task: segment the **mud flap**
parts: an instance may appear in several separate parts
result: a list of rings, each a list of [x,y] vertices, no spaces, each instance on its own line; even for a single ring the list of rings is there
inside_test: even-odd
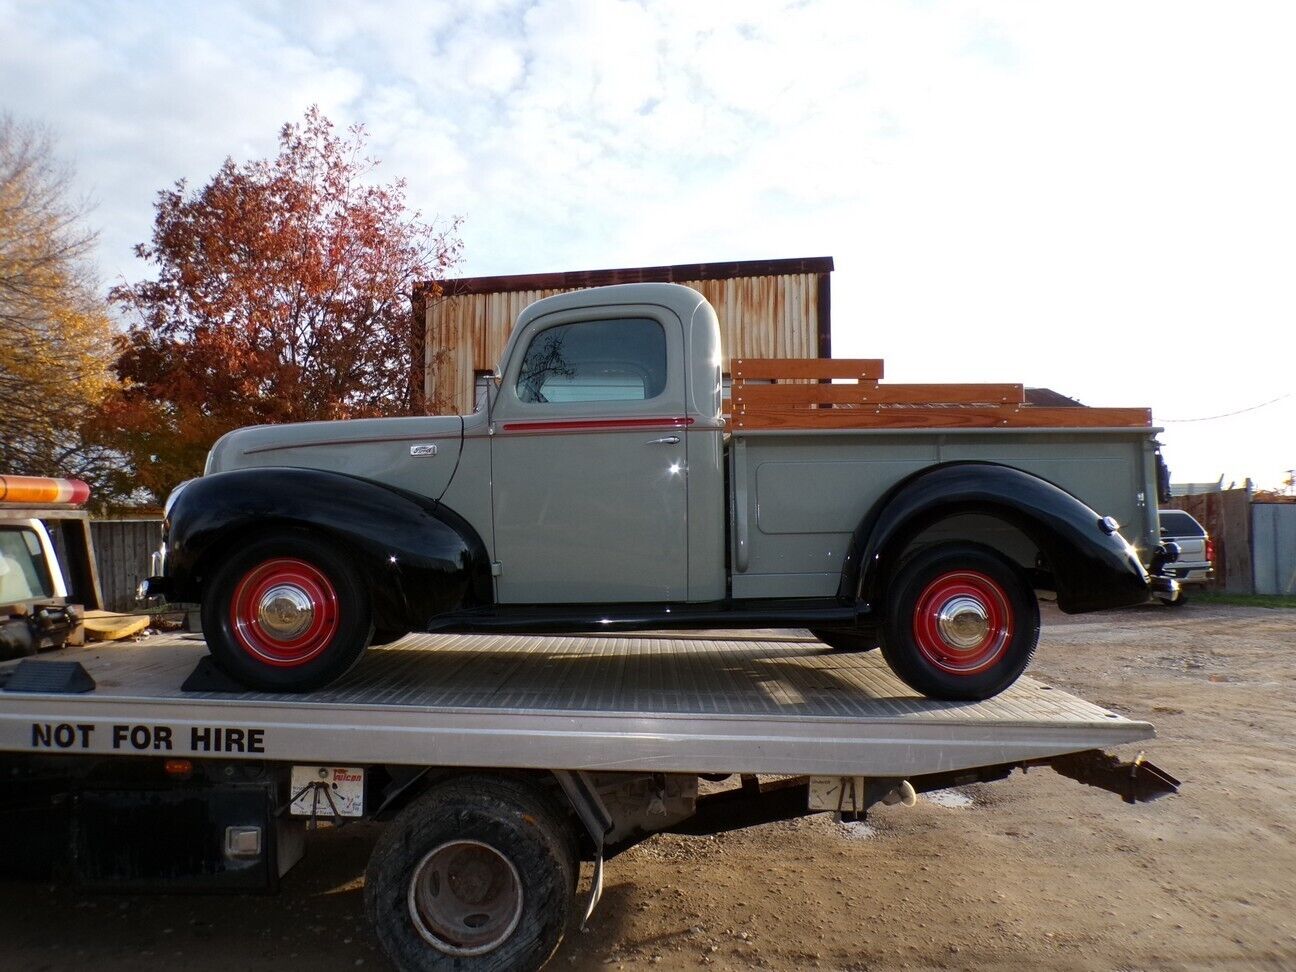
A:
[[[605,838],[613,826],[612,818],[588,775],[580,771],[555,770],[553,772],[581,822],[586,828],[594,847],[594,868],[589,895],[583,914],[580,927],[584,930],[602,895]]]

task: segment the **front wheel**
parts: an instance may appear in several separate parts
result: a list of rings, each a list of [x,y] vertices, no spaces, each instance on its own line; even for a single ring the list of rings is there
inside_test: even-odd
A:
[[[522,972],[539,969],[553,954],[571,917],[578,865],[574,836],[555,805],[536,789],[519,780],[478,776],[458,778],[438,785],[403,810],[387,828],[374,849],[365,879],[365,907],[380,942],[395,966],[404,972]]]
[[[217,568],[202,600],[203,629],[214,663],[226,674],[249,687],[266,691],[293,692],[320,688],[344,674],[357,661],[373,633],[368,595],[353,565],[329,544],[312,536],[284,533],[263,538],[233,553]]]
[[[906,562],[890,587],[882,629],[882,651],[891,669],[912,688],[930,697],[953,700],[979,700],[989,698],[1009,687],[1026,668],[1039,640],[1039,608],[1033,592],[1013,563],[992,549],[973,543],[946,543],[927,548]]]

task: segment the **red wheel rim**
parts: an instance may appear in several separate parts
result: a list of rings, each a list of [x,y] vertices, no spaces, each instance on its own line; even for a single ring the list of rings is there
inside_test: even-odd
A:
[[[942,574],[924,588],[914,608],[913,631],[916,645],[923,658],[935,668],[947,674],[969,676],[985,671],[1001,659],[1011,642],[1014,626],[1011,604],[1003,587],[988,575],[966,569]]]
[[[332,583],[324,573],[310,563],[290,558],[276,558],[262,563],[252,569],[240,580],[231,599],[230,616],[233,635],[242,649],[260,662],[278,667],[295,667],[306,663],[320,655],[329,646],[337,627],[339,614],[338,599]]]

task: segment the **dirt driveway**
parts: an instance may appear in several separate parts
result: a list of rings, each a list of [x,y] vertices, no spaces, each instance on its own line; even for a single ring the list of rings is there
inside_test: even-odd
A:
[[[553,963],[553,969],[1026,969],[1296,968],[1296,612],[1191,605],[1177,611],[1155,607],[1070,620],[1048,609],[1043,641],[1032,675],[1160,728],[1149,757],[1186,782],[1179,796],[1138,807],[1044,771],[925,798],[914,808],[878,808],[865,825],[841,826],[825,815],[713,838],[656,837],[609,864],[605,898],[587,933],[573,933]],[[375,828],[355,826],[314,835],[310,851],[277,898],[77,896],[64,890],[0,883],[0,965],[7,969],[134,969],[253,970],[387,968],[362,922],[360,877]]]

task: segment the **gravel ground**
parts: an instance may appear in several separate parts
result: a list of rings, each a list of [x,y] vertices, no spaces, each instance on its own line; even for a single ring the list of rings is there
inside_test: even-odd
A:
[[[1073,619],[1046,608],[1043,643],[1030,674],[1108,707],[1157,724],[1161,737],[1147,746],[1150,758],[1186,783],[1178,796],[1137,807],[1044,770],[921,798],[916,808],[878,807],[866,823],[842,826],[826,814],[710,838],[656,836],[608,865],[605,896],[586,933],[572,932],[551,965],[557,969],[892,969],[1296,969],[1296,708],[1295,611],[1189,605],[1177,611],[1154,607]],[[322,970],[388,967],[362,921],[362,871],[378,828],[359,825],[312,835],[309,856],[287,878],[279,897],[79,896],[65,889],[0,883],[0,966],[6,969],[70,969]]]

